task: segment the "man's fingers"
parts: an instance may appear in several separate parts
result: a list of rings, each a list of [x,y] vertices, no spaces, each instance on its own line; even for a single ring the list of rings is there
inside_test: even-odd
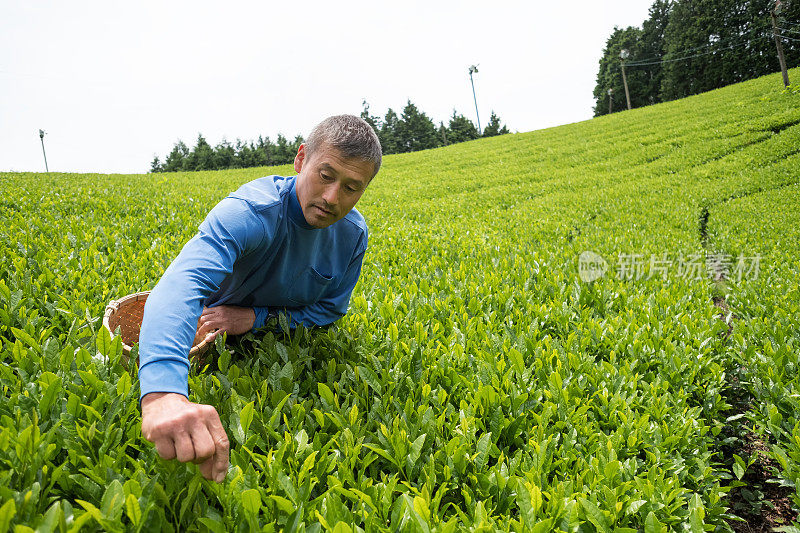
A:
[[[205,335],[212,331],[216,329],[220,329],[220,324],[215,320],[207,320],[198,327],[197,335]]]
[[[218,445],[217,451],[214,457],[209,461],[213,461],[212,472],[213,478],[217,483],[221,483],[226,479],[229,462],[229,458],[227,444],[224,448],[224,450],[220,450]]]
[[[194,447],[194,462],[197,464],[201,464],[214,455],[215,451],[215,445],[210,433],[205,424],[199,424],[193,428],[191,436]]]
[[[214,457],[212,456],[199,465],[198,469],[204,478],[210,480],[215,480],[213,474]]]
[[[176,458],[176,453],[173,441],[169,438],[160,438],[155,441],[155,446],[156,450],[161,458],[166,460],[170,460]]]
[[[203,312],[201,314],[201,318],[206,317],[210,317],[217,316],[220,312],[220,311],[219,307],[214,307],[212,308],[204,308]]]
[[[195,452],[192,440],[188,434],[184,432],[182,432],[175,436],[174,441],[176,454],[176,458],[181,462],[187,462],[195,460]]]
[[[206,419],[206,423],[215,446],[215,453],[213,459],[212,471],[213,479],[218,482],[224,481],[227,471],[229,463],[229,441],[220,421],[218,413],[213,407],[209,406],[209,410]]]

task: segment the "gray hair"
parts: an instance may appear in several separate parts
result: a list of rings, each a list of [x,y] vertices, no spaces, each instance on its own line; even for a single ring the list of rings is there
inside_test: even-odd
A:
[[[380,141],[374,129],[362,118],[351,115],[335,115],[327,118],[318,124],[311,132],[305,142],[306,150],[308,156],[320,147],[321,143],[325,143],[340,151],[345,158],[354,158],[373,163],[374,170],[372,178],[376,175],[381,165],[382,153]]]

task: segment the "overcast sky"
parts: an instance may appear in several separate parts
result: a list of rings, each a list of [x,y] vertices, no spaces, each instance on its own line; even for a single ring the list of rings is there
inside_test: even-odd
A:
[[[45,143],[50,171],[146,173],[155,154],[163,158],[179,138],[191,146],[201,132],[213,146],[223,139],[305,135],[324,116],[342,113],[358,114],[366,98],[373,114],[384,115],[389,106],[399,113],[409,99],[437,122],[446,121],[454,109],[475,121],[475,108],[467,70],[470,64],[479,64],[474,78],[481,124],[485,125],[493,109],[512,131],[523,132],[592,118],[593,92],[601,51],[614,26],[642,25],[651,0],[543,2],[465,1],[350,2],[346,1],[214,2],[10,1],[0,3],[0,170],[45,171],[38,129],[46,130]]]

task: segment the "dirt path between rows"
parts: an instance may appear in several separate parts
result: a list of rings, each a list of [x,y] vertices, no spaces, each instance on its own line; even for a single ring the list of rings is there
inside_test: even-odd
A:
[[[729,512],[743,520],[727,520],[730,527],[737,533],[761,533],[772,532],[774,528],[790,525],[798,520],[798,514],[792,506],[791,489],[780,485],[774,480],[773,473],[778,472],[779,465],[769,457],[769,445],[746,424],[746,414],[752,410],[751,396],[746,387],[741,384],[738,376],[732,373],[729,376],[729,401],[733,407],[727,417],[742,416],[733,421],[726,434],[732,437],[731,444],[722,446],[722,459],[727,463],[733,464],[733,455],[736,454],[747,462],[754,457],[754,463],[748,467],[740,481],[745,485],[732,488],[728,495]],[[728,326],[722,334],[723,340],[727,341],[732,333],[735,321],[739,319],[730,309],[724,295],[713,297],[713,303],[721,312],[716,316]],[[705,207],[700,216],[700,234],[703,246],[708,252],[707,227],[709,212]],[[719,273],[714,280],[719,288],[724,288],[725,282],[724,273]],[[740,368],[740,373],[746,369]]]

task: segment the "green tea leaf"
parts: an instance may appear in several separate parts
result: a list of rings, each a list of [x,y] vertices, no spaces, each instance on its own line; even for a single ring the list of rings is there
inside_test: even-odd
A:
[[[38,342],[24,330],[13,327],[10,328],[16,338],[28,345],[38,352],[41,352],[41,348]]]
[[[330,389],[325,383],[319,382],[318,385],[318,391],[321,398],[329,405],[334,405],[334,394]]]
[[[520,511],[520,515],[523,520],[523,523],[531,524],[535,521],[537,511],[534,504],[528,482],[521,479],[517,479],[516,490],[516,498],[517,506]]]
[[[743,459],[738,455],[734,453],[733,458],[734,458],[733,471],[737,478],[737,479],[741,480],[744,475],[747,468],[745,464]]]
[[[545,533],[553,530],[553,519],[545,519],[540,521],[533,525],[530,529],[530,533]]]
[[[415,440],[411,445],[407,458],[407,463],[409,468],[413,468],[419,458],[421,453],[422,447],[426,438],[426,434],[423,434],[418,437]]]
[[[524,360],[522,354],[516,349],[512,348],[508,353],[508,356],[512,364],[514,369],[521,375],[525,369]]]
[[[338,521],[332,529],[332,533],[353,533],[353,530],[350,525],[342,521]]]
[[[650,511],[647,516],[645,522],[645,533],[663,533],[666,529],[660,521],[656,517],[653,511]]]
[[[55,402],[56,398],[60,396],[61,390],[61,377],[56,376],[54,380],[46,387],[39,402],[39,408],[41,413],[47,413]]]
[[[8,531],[11,521],[16,514],[16,507],[15,503],[13,499],[8,499],[0,508],[0,531]]]
[[[103,496],[100,509],[103,516],[113,521],[119,520],[123,512],[125,500],[123,487],[121,483],[115,479],[108,486]]]
[[[247,489],[240,493],[242,505],[246,513],[247,513],[253,516],[257,515],[260,511],[262,503],[260,493],[255,489]]]
[[[226,529],[224,525],[221,521],[214,519],[206,517],[201,517],[197,520],[207,527],[214,533],[226,533]]]
[[[112,355],[111,350],[111,334],[105,326],[103,326],[98,329],[96,339],[96,345],[98,352],[104,356],[109,357]]]
[[[302,520],[304,513],[304,504],[301,502],[296,511],[288,518],[286,526],[284,530],[285,533],[295,533],[299,530]]]
[[[592,502],[584,498],[579,498],[578,500],[586,514],[587,520],[595,526],[599,532],[606,533],[610,533],[610,526],[604,513]]]
[[[474,461],[477,469],[482,471],[486,466],[488,461],[490,446],[491,448],[491,432],[484,433],[478,441],[477,446],[477,453]]]
[[[294,504],[286,498],[276,495],[270,495],[269,498],[276,503],[279,509],[283,512],[289,514],[294,512],[295,508]]]
[[[695,493],[690,500],[689,509],[690,510],[689,521],[692,533],[704,533],[704,526],[705,510],[700,495]]]
[[[125,500],[125,507],[128,518],[134,526],[138,526],[140,523],[142,518],[140,505],[136,497],[132,494],[128,494]]]
[[[370,444],[364,444],[364,447],[376,453],[397,467],[399,466],[395,459],[388,453],[384,450],[377,446]]]
[[[248,431],[251,423],[253,419],[254,413],[254,400],[244,405],[240,412],[240,421],[243,432],[245,435]]]

